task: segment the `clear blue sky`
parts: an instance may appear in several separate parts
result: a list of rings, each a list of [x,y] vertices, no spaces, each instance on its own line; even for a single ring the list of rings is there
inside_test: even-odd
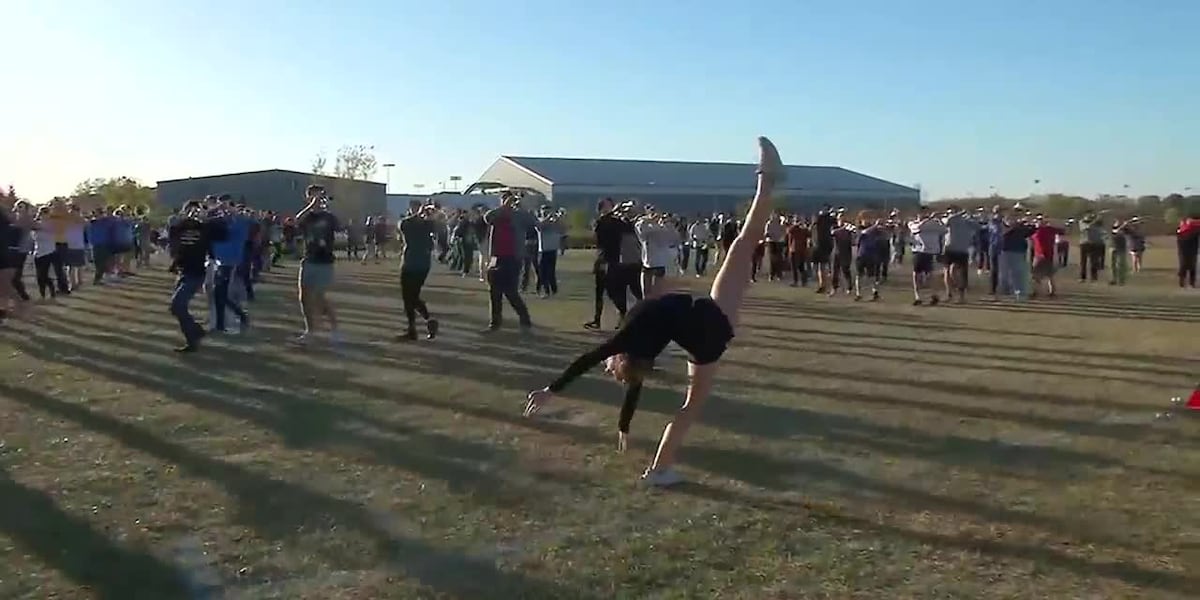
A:
[[[0,5],[6,47],[0,60],[5,91],[0,102],[0,179],[35,199],[68,192],[81,178],[126,174],[147,180],[277,167],[306,170],[317,152],[348,144],[373,144],[381,162],[394,162],[393,190],[406,192],[416,182],[430,187],[454,173],[472,181],[500,154],[744,161],[752,158],[754,135],[771,134],[789,164],[837,164],[896,181],[922,184],[932,196],[1029,192],[1035,177],[1045,181],[1040,191],[1101,192],[1162,193],[1200,185],[1200,50],[1194,45],[1200,7],[1198,0],[1011,0],[1007,2],[936,0],[760,0],[745,3],[707,0],[400,0],[321,2],[302,0],[10,0]]]

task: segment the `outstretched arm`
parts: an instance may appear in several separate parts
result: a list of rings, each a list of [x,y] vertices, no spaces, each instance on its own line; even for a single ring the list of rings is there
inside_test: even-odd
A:
[[[567,367],[560,376],[553,381],[546,389],[551,392],[558,393],[572,381],[588,371],[607,358],[623,351],[620,333],[619,333],[607,342],[580,356]]]

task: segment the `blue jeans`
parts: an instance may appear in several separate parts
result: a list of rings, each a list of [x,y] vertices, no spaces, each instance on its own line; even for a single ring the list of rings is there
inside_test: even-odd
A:
[[[1000,274],[999,281],[1002,291],[1012,293],[1018,296],[1028,295],[1029,264],[1025,251],[1019,251],[1013,252],[1003,251],[1000,257]]]
[[[178,276],[170,304],[170,313],[177,318],[182,333],[187,343],[191,344],[198,340],[204,333],[203,329],[191,315],[188,308],[190,302],[203,285],[205,280],[204,274],[182,274]]]
[[[219,331],[225,331],[226,307],[233,311],[240,319],[245,320],[246,314],[238,303],[230,297],[230,286],[235,270],[233,265],[219,265],[216,270],[214,281],[214,305],[216,322],[215,329]]]

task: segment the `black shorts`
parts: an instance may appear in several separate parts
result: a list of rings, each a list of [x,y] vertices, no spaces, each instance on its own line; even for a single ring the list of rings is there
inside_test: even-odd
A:
[[[814,247],[812,253],[812,262],[816,264],[824,265],[829,263],[832,253],[832,244],[828,245],[821,244]]]
[[[666,267],[648,267],[642,266],[642,273],[651,275],[657,277],[664,277],[666,274]]]
[[[917,252],[913,252],[913,273],[918,274],[928,274],[932,272],[935,259],[935,255],[931,253]]]
[[[702,297],[694,300],[693,307],[693,315],[695,315],[697,337],[689,343],[688,351],[690,355],[689,362],[696,365],[710,364],[718,361],[728,347],[729,343],[734,338],[734,331],[728,318],[719,306],[710,298]]]
[[[855,262],[856,272],[858,276],[877,277],[879,273],[880,262],[873,256],[858,255]]]
[[[64,264],[69,267],[83,267],[86,263],[86,255],[84,249],[71,249],[69,248],[62,252]]]
[[[942,263],[948,267],[957,266],[965,270],[969,264],[969,253],[967,252],[945,250],[941,257]]]
[[[18,258],[23,259],[24,255],[18,252],[13,252],[6,249],[0,249],[0,270],[11,269],[17,268],[22,262],[18,262]]]

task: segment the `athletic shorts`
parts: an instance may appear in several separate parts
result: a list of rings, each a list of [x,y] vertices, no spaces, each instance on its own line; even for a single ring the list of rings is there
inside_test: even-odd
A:
[[[812,254],[812,262],[816,264],[823,265],[828,264],[833,251],[832,244],[828,245],[818,245],[813,247]]]
[[[968,252],[945,250],[941,256],[942,262],[946,267],[958,266],[963,269],[968,268],[970,256]]]
[[[880,263],[874,256],[865,256],[861,255],[856,258],[855,262],[856,272],[858,276],[877,277],[879,273],[879,269]]]
[[[86,263],[86,255],[84,249],[73,249],[67,248],[63,253],[63,258],[65,266],[72,267],[83,267]]]
[[[1056,269],[1053,258],[1043,257],[1036,257],[1032,264],[1032,276],[1039,279],[1054,276]]]
[[[657,277],[664,277],[666,274],[666,267],[650,267],[642,266],[642,273],[651,275]]]
[[[913,273],[920,274],[927,274],[932,273],[936,255],[931,253],[917,252],[913,252]]]
[[[701,333],[699,339],[689,345],[688,351],[690,355],[689,362],[696,365],[710,364],[718,361],[728,347],[729,343],[734,337],[733,327],[728,318],[719,306],[710,298],[702,297],[694,300],[692,312],[696,319],[695,330]]]
[[[299,274],[299,284],[301,288],[322,291],[327,289],[332,285],[334,278],[334,265],[330,263],[314,263],[306,260],[301,263]]]

